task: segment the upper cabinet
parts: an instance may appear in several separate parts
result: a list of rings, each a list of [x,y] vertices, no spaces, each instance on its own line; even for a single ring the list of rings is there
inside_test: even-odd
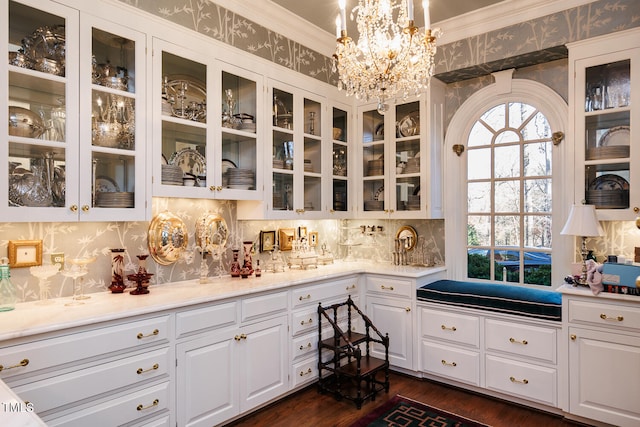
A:
[[[262,85],[260,76],[246,70],[212,59],[209,54],[155,39],[153,58],[153,115],[159,119],[154,120],[153,196],[253,200],[262,197],[262,173],[261,150],[258,138],[261,121],[259,108],[262,104]]]
[[[398,104],[392,107],[383,115],[378,112],[375,105],[361,106],[358,112],[358,143],[357,162],[359,181],[357,214],[361,218],[442,218],[442,192],[441,171],[443,136],[444,85],[434,78],[427,94],[423,97]]]
[[[570,97],[572,103],[576,156],[576,202],[584,201],[595,206],[600,220],[633,220],[640,208],[640,148],[637,125],[640,121],[640,78],[640,31],[636,29],[617,33],[569,45],[570,65],[570,75],[575,77],[570,84]]]
[[[9,65],[0,69],[0,86],[7,88],[0,100],[0,109],[10,120],[4,121],[0,131],[8,142],[0,153],[0,161],[9,165],[9,173],[0,177],[0,197],[7,208],[2,219],[12,221],[143,220],[146,212],[144,126],[135,126],[144,116],[144,84],[135,84],[145,81],[145,38],[143,34],[81,14],[77,11],[52,3],[47,3],[47,11],[40,10],[41,2],[29,1],[3,1],[2,42],[8,49]]]

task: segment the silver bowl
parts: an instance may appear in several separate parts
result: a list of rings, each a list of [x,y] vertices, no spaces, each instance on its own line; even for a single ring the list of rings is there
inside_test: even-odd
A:
[[[120,144],[120,134],[122,130],[122,125],[118,123],[98,122],[93,129],[93,144],[98,146],[114,148],[118,147]]]
[[[39,58],[35,60],[34,70],[43,72],[59,76],[64,76],[64,68],[59,61],[53,59],[47,58]]]
[[[36,138],[40,137],[46,130],[46,129],[40,116],[32,111],[21,107],[13,106],[9,106],[9,134],[13,136]]]
[[[15,66],[22,68],[31,69],[33,68],[33,63],[24,53],[17,51],[9,52],[9,64]]]

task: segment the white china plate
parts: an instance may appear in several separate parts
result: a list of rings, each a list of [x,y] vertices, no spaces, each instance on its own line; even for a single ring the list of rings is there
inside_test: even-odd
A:
[[[616,146],[623,145],[630,146],[630,126],[618,126],[610,129],[600,138],[598,145],[602,147],[605,146]]]
[[[110,178],[106,176],[97,176],[95,182],[95,192],[121,192],[116,182]]]
[[[376,192],[374,196],[374,200],[377,201],[383,201],[384,199],[384,186],[381,186]]]
[[[406,137],[418,135],[420,134],[420,128],[419,111],[413,111],[401,119],[398,123],[398,131],[402,137]]]
[[[229,168],[237,168],[237,165],[232,161],[228,159],[222,159],[222,173],[225,174]]]
[[[197,176],[206,175],[206,160],[200,153],[190,148],[186,148],[174,153],[169,161],[169,164],[179,166],[183,171],[183,173],[190,174]]]

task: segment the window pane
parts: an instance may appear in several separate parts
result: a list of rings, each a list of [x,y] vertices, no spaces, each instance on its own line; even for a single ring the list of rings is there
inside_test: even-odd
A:
[[[521,132],[523,139],[527,140],[550,139],[552,133],[548,122],[545,116],[541,113],[537,113],[535,117],[525,125]]]
[[[495,131],[499,130],[505,127],[506,121],[505,112],[506,106],[505,104],[501,104],[492,108],[482,115],[481,119],[487,124],[489,128],[493,129]]]
[[[551,212],[551,196],[552,192],[551,183],[551,179],[533,179],[531,180],[525,180],[524,184],[525,198],[525,212]]]
[[[473,246],[487,246],[491,245],[491,218],[488,216],[482,216],[468,215],[468,245]]]
[[[468,249],[468,259],[467,263],[468,267],[468,277],[471,278],[486,279],[490,279],[490,264],[489,251],[486,249]]]
[[[491,176],[491,148],[484,148],[482,149],[474,149],[468,150],[468,180],[485,179],[489,179]]]
[[[532,248],[546,248],[550,249],[552,246],[551,215],[528,215],[524,217],[524,240],[525,238],[524,246]]]
[[[495,143],[497,144],[508,143],[512,143],[519,142],[520,140],[520,135],[517,133],[511,130],[507,130],[500,132],[496,137]]]
[[[524,283],[547,286],[551,286],[551,254],[539,252],[525,252]]]
[[[511,250],[497,249],[494,256],[495,260],[495,280],[505,281],[505,273],[507,282],[519,282],[520,260],[520,251],[516,250]]]
[[[495,215],[494,233],[495,245],[498,246],[520,246],[520,233],[519,216]]]
[[[524,144],[524,176],[550,176],[552,172],[552,144],[550,141],[544,142]]]
[[[485,145],[490,145],[492,142],[493,134],[482,122],[477,121],[471,130],[468,140],[468,147],[471,147]]]
[[[480,182],[478,183],[468,183],[468,213],[489,213],[491,209],[491,182]]]
[[[519,103],[509,103],[509,126],[513,128],[519,129],[524,122],[536,111],[535,108],[527,104]]]
[[[516,213],[520,212],[520,181],[511,180],[509,181],[499,181],[495,183],[495,212],[507,212]]]
[[[495,178],[499,178],[516,177],[520,176],[520,145],[512,145],[514,146],[498,147],[494,149]]]

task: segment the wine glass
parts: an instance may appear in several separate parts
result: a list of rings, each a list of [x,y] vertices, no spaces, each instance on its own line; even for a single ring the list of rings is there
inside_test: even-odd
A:
[[[83,286],[83,279],[80,280],[80,290],[79,294],[76,293],[77,289],[77,279],[88,274],[88,270],[87,265],[95,261],[97,257],[85,257],[79,258],[70,259],[71,268],[63,270],[61,273],[66,277],[71,277],[74,281],[74,292],[73,301],[64,305],[76,305],[85,304],[80,301],[91,298],[90,296],[84,295]]]
[[[30,267],[30,273],[39,279],[39,294],[40,300],[36,303],[41,305],[50,304],[54,302],[49,299],[50,296],[48,279],[53,276],[59,272],[59,267],[56,265],[42,265],[40,266],[36,266]]]

